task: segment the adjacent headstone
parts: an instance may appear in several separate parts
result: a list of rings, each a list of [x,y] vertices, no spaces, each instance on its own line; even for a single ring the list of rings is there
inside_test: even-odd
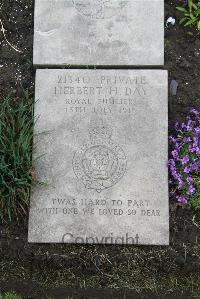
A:
[[[164,0],[35,0],[34,48],[34,63],[36,66],[43,65],[51,66],[56,65],[115,65],[137,66],[142,65],[164,65]]]
[[[34,151],[33,156],[35,175],[40,183],[34,187],[32,191],[29,224],[29,242],[42,243],[46,242],[87,243],[138,244],[167,245],[169,229],[168,204],[168,182],[167,159],[168,146],[167,87],[167,71],[157,70],[45,70],[37,70],[36,79],[36,93],[35,114],[36,120],[34,135]]]

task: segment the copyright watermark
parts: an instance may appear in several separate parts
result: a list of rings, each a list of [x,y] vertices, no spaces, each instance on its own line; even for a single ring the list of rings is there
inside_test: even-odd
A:
[[[121,236],[114,236],[114,234],[112,233],[110,233],[106,236],[99,237],[95,236],[76,236],[69,232],[67,233],[65,233],[62,237],[62,243],[66,243],[83,244],[114,244],[133,245],[138,245],[139,243],[139,235],[137,234],[133,235],[135,236],[130,236],[129,233],[127,233]]]

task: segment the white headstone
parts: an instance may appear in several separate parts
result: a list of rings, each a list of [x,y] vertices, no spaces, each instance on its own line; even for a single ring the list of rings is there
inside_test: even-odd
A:
[[[45,65],[51,66],[56,65],[127,65],[131,66],[138,65],[164,65],[164,0],[60,0],[35,0],[34,46],[34,66]]]
[[[41,184],[34,187],[32,191],[29,224],[29,242],[103,243],[168,245],[169,239],[167,154],[168,150],[167,83],[167,71],[157,70],[37,70],[36,79],[36,93],[35,112],[36,122],[34,134],[34,152],[33,156],[35,171],[38,180]]]

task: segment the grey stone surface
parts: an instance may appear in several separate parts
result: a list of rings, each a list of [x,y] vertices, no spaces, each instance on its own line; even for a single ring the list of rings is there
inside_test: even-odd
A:
[[[31,205],[29,223],[29,242],[93,242],[89,237],[94,238],[95,243],[122,243],[155,244],[168,245],[168,184],[167,161],[168,142],[167,133],[168,122],[167,103],[167,71],[153,70],[45,70],[37,70],[36,79],[36,92],[35,115],[38,119],[35,126],[34,139],[35,150],[33,155],[35,172],[39,182],[43,183],[33,188],[31,198]]]
[[[164,65],[164,0],[63,0],[35,0],[34,60],[34,65],[129,65]]]

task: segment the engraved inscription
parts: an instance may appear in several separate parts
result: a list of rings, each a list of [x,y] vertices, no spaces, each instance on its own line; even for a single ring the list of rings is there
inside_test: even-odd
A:
[[[103,74],[100,76],[96,76],[95,82],[91,77],[86,74],[79,76],[72,76],[65,74],[61,76],[58,76],[52,91],[53,96],[57,97],[63,96],[63,100],[65,101],[65,111],[69,114],[79,114],[96,113],[104,115],[118,114],[123,115],[135,115],[135,107],[138,101],[145,101],[148,97],[150,93],[150,89],[148,81],[145,76],[106,76]]]
[[[82,146],[75,154],[73,160],[73,168],[76,175],[78,179],[82,180],[82,181],[87,189],[93,189],[99,192],[111,187],[117,183],[124,175],[126,170],[127,162],[125,154],[121,147],[115,144],[111,139],[112,133],[112,129],[104,125],[102,119],[95,126],[91,127],[89,131],[90,135],[90,141]]]
[[[74,6],[78,11],[80,13],[85,16],[98,19],[104,19],[113,17],[113,16],[118,14],[121,9],[127,4],[127,1],[122,1],[104,0],[72,0]]]

